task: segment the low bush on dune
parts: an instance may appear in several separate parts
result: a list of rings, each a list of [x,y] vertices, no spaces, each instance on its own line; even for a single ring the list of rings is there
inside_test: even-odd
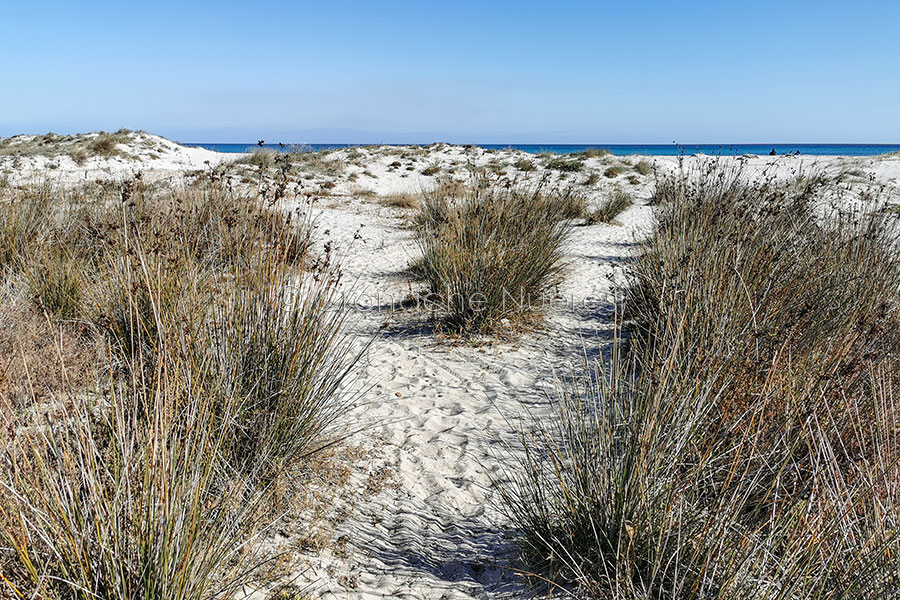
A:
[[[563,157],[556,157],[546,162],[545,167],[548,169],[555,170],[567,173],[570,172],[580,172],[583,168],[583,163],[577,159],[571,159]]]
[[[600,148],[589,148],[581,154],[586,158],[599,158],[608,156],[612,153],[608,150]]]
[[[417,272],[426,283],[431,296],[442,313],[443,325],[452,331],[472,333],[496,332],[507,324],[516,327],[539,317],[541,304],[560,276],[563,266],[561,248],[571,229],[570,219],[584,215],[584,200],[570,194],[545,194],[541,188],[503,187],[494,184],[483,176],[469,186],[441,186],[423,197],[422,206],[416,220],[416,236],[423,258],[416,263]]]
[[[897,221],[874,206],[848,212],[822,200],[815,180],[749,182],[742,173],[714,166],[705,171],[673,176],[658,189],[657,225],[632,266],[633,286],[625,297],[630,339],[628,353],[616,342],[610,359],[561,385],[554,417],[539,419],[524,432],[520,466],[502,488],[507,512],[515,524],[528,570],[585,598],[740,598],[755,599],[894,598],[900,595],[897,579],[900,557],[898,410],[892,394],[900,369],[900,262]]]
[[[414,209],[419,207],[419,201],[417,197],[411,194],[403,193],[396,193],[379,197],[378,202],[384,206],[401,209]]]
[[[14,231],[11,256],[5,268],[8,285],[30,289],[20,297],[34,299],[31,309],[44,309],[49,330],[60,329],[38,349],[24,339],[0,339],[19,350],[26,364],[10,363],[2,366],[33,372],[27,357],[51,355],[59,372],[47,399],[39,381],[0,387],[2,408],[0,421],[6,458],[0,468],[0,585],[15,598],[200,599],[229,596],[263,574],[260,538],[273,521],[265,507],[283,475],[333,440],[334,424],[346,405],[350,372],[362,351],[343,327],[349,308],[340,298],[340,271],[329,255],[309,256],[309,223],[256,200],[236,198],[213,183],[178,191],[148,190],[132,181],[103,198],[101,190],[74,193],[58,203],[53,191],[14,197],[0,219],[4,231]],[[106,345],[106,362],[96,366],[93,382],[67,366],[73,335]],[[32,202],[52,208],[37,219]],[[22,406],[22,388],[29,390],[31,405]],[[53,415],[45,421],[31,415]]]
[[[616,189],[611,195],[604,199],[599,208],[589,214],[586,219],[587,224],[591,224],[602,223],[609,224],[613,222],[617,216],[633,205],[633,199],[630,194],[620,189]]]
[[[649,161],[645,160],[641,160],[634,165],[634,170],[638,173],[642,175],[650,175],[653,171],[653,166]]]
[[[604,172],[604,176],[608,178],[614,178],[620,175],[626,171],[626,167],[622,165],[614,165],[607,168]]]

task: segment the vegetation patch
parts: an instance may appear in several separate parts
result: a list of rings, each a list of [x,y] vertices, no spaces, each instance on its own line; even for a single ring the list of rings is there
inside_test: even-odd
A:
[[[562,272],[562,245],[571,230],[570,214],[573,203],[557,194],[545,195],[540,188],[500,187],[483,177],[470,186],[443,186],[423,197],[422,206],[416,220],[416,236],[423,257],[415,266],[428,287],[429,298],[442,314],[442,325],[451,331],[461,333],[495,333],[532,322],[540,316],[543,302]]]
[[[870,203],[863,211],[821,196],[817,180],[749,182],[743,173],[714,165],[706,170],[671,176],[658,191],[657,225],[631,269],[632,284],[626,296],[627,328],[618,330],[611,357],[560,383],[554,418],[541,418],[524,426],[518,464],[500,488],[529,572],[581,596],[593,598],[894,598],[900,557],[900,518],[893,491],[900,482],[897,410],[892,391],[897,382],[900,351],[900,236],[896,219]]]

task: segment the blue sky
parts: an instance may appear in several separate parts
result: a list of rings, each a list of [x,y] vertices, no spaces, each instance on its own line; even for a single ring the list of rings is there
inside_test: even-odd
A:
[[[392,142],[583,143],[900,142],[900,2],[761,1],[473,2],[231,2],[53,2],[0,0],[0,135],[54,131],[60,133],[127,127],[152,131],[184,142]]]

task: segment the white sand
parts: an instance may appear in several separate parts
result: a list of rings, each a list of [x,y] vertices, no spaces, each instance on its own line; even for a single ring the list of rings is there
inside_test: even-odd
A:
[[[581,187],[594,206],[616,186],[635,195],[636,204],[619,217],[620,224],[577,227],[566,250],[570,265],[559,291],[566,301],[551,306],[544,330],[527,334],[515,342],[495,342],[478,346],[448,343],[419,328],[414,314],[390,311],[389,302],[403,299],[411,287],[403,272],[416,249],[402,211],[380,206],[365,193],[417,192],[434,185],[435,178],[420,174],[427,165],[438,164],[444,174],[454,167],[463,178],[466,163],[484,165],[493,160],[511,162],[522,158],[541,161],[518,151],[493,152],[445,146],[411,160],[399,157],[407,148],[331,152],[327,158],[347,163],[330,195],[317,204],[318,243],[333,240],[344,256],[344,269],[364,305],[357,310],[359,339],[375,338],[367,362],[360,369],[361,380],[370,385],[347,421],[364,427],[346,443],[366,450],[367,456],[327,513],[334,527],[329,550],[304,553],[294,569],[297,584],[308,584],[312,594],[332,598],[492,598],[523,591],[513,568],[511,547],[505,537],[506,524],[494,505],[491,476],[501,476],[501,440],[513,434],[515,420],[546,408],[556,374],[567,373],[582,355],[594,356],[609,342],[611,319],[609,297],[613,280],[622,278],[623,263],[653,221],[648,205],[654,177],[641,177],[638,186],[624,183],[630,172],[611,180],[602,175],[610,159],[587,159],[586,170],[556,184],[578,184],[590,169],[600,174],[600,181],[590,189]],[[832,175],[852,168],[871,175],[896,192],[900,183],[900,157],[845,159],[834,157],[755,157],[727,159],[744,162],[748,171],[787,177],[812,168]],[[174,147],[165,159],[143,164],[90,164],[87,169],[61,163],[54,176],[73,182],[100,172],[124,175],[139,167],[145,172],[172,173],[232,158],[201,150]],[[291,548],[308,532],[306,523],[287,524],[277,538],[282,547]],[[675,157],[645,157],[659,169],[675,170],[680,160]],[[325,177],[312,174],[303,181],[304,189],[316,189]],[[20,182],[29,179],[28,169],[14,175]],[[387,475],[383,485],[371,486],[373,479]],[[534,181],[542,175],[541,170],[527,176]],[[47,166],[37,161],[32,168],[39,171]],[[688,165],[704,159],[688,156]]]

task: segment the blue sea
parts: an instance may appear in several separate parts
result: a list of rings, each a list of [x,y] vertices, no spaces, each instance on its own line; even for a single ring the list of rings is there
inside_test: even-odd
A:
[[[535,154],[546,152],[568,154],[583,152],[588,149],[605,149],[615,155],[639,155],[672,156],[697,154],[718,155],[770,155],[773,149],[776,154],[800,153],[802,155],[870,156],[900,151],[900,144],[701,144],[687,145],[671,144],[629,145],[624,144],[594,145],[539,144],[474,144],[484,149],[516,149]],[[270,148],[279,151],[312,151],[362,146],[366,144],[264,144],[264,148]],[[226,144],[206,143],[186,143],[187,146],[194,146],[225,153],[250,152],[259,145],[251,143],[230,143]],[[395,146],[406,144],[388,144]]]

